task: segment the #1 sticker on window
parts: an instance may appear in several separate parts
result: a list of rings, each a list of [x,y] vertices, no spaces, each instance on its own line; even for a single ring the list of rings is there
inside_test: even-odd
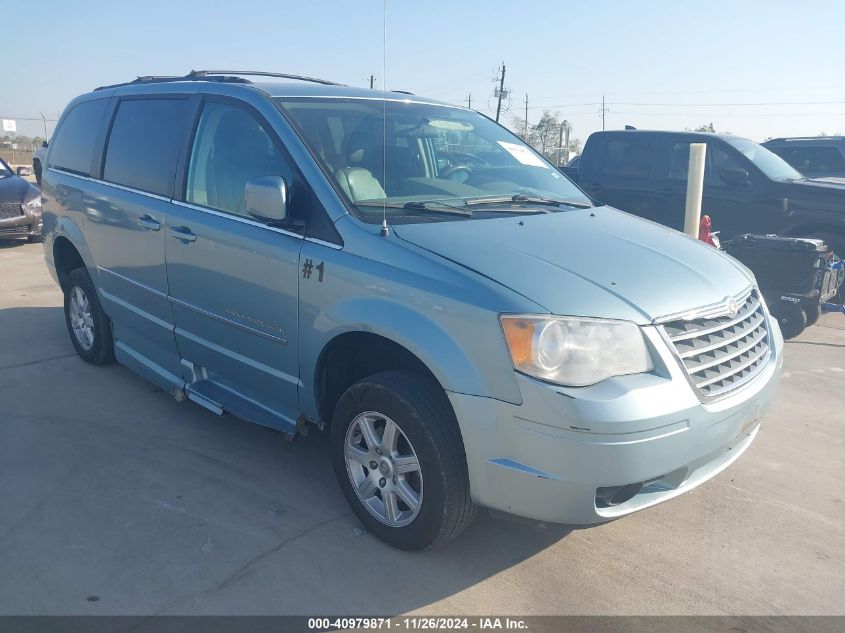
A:
[[[543,160],[527,147],[513,143],[498,141],[498,144],[506,151],[522,164],[530,166],[534,166],[548,168],[548,166]]]

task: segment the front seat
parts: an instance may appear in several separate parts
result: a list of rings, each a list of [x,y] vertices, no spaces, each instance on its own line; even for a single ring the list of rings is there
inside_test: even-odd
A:
[[[354,201],[381,199],[388,197],[381,184],[367,167],[378,163],[382,156],[375,156],[378,144],[373,142],[373,136],[367,128],[369,126],[360,126],[350,136],[347,146],[347,166],[337,170],[336,175],[338,182],[348,196]]]

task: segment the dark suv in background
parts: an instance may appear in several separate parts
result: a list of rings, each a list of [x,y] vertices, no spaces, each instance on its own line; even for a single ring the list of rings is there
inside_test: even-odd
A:
[[[811,178],[845,178],[845,136],[831,136],[829,137],[810,137],[778,138],[765,141],[762,145],[778,155],[804,175]]]
[[[702,212],[711,216],[714,228],[726,239],[746,232],[822,238],[837,254],[845,253],[845,181],[810,179],[800,173],[777,155],[753,141],[730,135],[703,133],[633,130],[595,132],[588,138],[577,171],[566,168],[562,170],[597,201],[679,230],[683,229],[690,143],[707,143]]]

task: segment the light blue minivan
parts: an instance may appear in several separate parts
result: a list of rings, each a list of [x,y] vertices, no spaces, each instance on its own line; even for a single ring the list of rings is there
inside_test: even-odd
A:
[[[543,521],[585,525],[603,522],[675,497],[716,475],[749,448],[776,388],[782,363],[783,341],[748,270],[730,257],[680,233],[598,205],[523,141],[478,112],[405,93],[364,90],[291,75],[196,70],[183,77],[149,77],[83,94],[66,107],[50,145],[43,177],[45,257],[63,291],[68,331],[79,356],[90,363],[120,362],[181,399],[297,436],[313,425],[330,433],[333,466],[346,499],[369,531],[398,548],[422,549],[448,541],[469,525],[478,505]],[[256,75],[278,83],[251,82]]]

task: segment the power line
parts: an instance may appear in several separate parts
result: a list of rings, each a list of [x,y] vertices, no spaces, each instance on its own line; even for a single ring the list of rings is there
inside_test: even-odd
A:
[[[24,117],[16,116],[0,115],[0,118],[9,119],[14,119],[24,121],[39,121],[37,122],[45,121],[56,122],[58,119],[39,117]]]
[[[593,106],[600,105],[600,102],[588,102],[584,103],[555,104],[534,105],[529,109],[554,109],[572,107],[580,107]]]
[[[643,91],[605,92],[606,96],[613,97],[618,97],[621,95],[667,95],[676,94],[680,95],[689,94],[723,94],[753,92],[805,92],[815,90],[836,90],[845,89],[845,84],[836,84],[838,85],[815,86],[802,86],[794,85],[787,87],[772,87],[756,88],[752,87],[719,89],[710,88],[693,90]],[[579,91],[577,92],[568,92],[564,98],[575,96],[586,96],[596,93],[589,91]],[[556,99],[560,95],[550,95],[549,99]]]
[[[613,102],[613,105],[640,106],[671,107],[708,107],[713,106],[717,107],[726,106],[757,106],[802,105],[834,105],[845,104],[845,101],[811,101],[779,102],[770,101],[768,102],[750,102],[724,103],[654,103],[632,102]]]
[[[680,117],[784,117],[796,117],[807,116],[811,117],[826,116],[845,116],[845,112],[817,112],[809,113],[805,112],[799,113],[717,113],[711,112],[703,113],[653,112],[621,111],[615,111],[618,114],[645,116]]]

